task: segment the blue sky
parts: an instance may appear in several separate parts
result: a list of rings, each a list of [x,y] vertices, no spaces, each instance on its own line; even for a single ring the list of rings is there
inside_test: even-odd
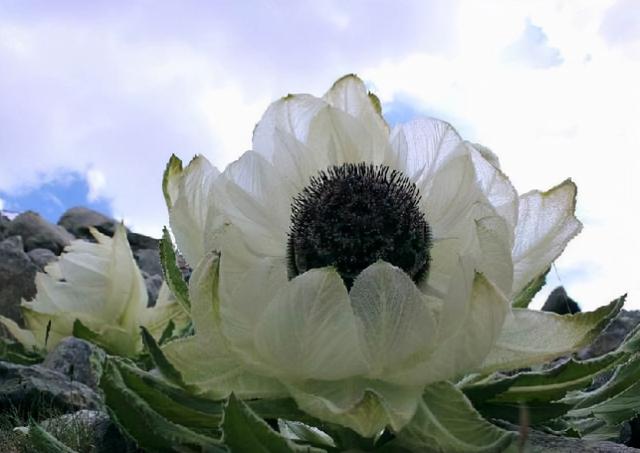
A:
[[[503,168],[520,192],[549,188],[571,176],[579,186],[578,211],[586,230],[570,244],[554,272],[583,306],[598,306],[626,291],[633,305],[640,306],[640,282],[635,272],[640,245],[636,230],[640,219],[639,157],[640,80],[640,10],[634,0],[534,1],[489,0],[313,1],[258,0],[246,2],[163,1],[61,2],[0,0],[0,195],[0,207],[16,210],[35,209],[54,221],[64,209],[82,203],[123,220],[135,230],[157,236],[167,220],[160,188],[162,171],[172,152],[187,161],[196,153],[204,154],[221,169],[251,147],[251,130],[271,101],[292,91],[320,95],[342,74],[357,72],[382,100],[384,113],[391,123],[426,114],[450,121],[465,138],[486,145],[499,155]]]

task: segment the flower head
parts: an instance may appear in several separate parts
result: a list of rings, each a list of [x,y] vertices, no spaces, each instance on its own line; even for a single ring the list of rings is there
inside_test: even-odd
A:
[[[190,385],[215,398],[233,393],[246,398],[291,395],[303,410],[323,419],[347,425],[365,435],[373,435],[386,425],[399,430],[413,415],[425,385],[455,378],[469,372],[542,359],[541,353],[499,349],[508,340],[501,336],[523,316],[509,303],[534,279],[544,272],[582,226],[574,217],[575,185],[569,180],[547,193],[532,192],[519,197],[490,150],[464,141],[448,123],[433,119],[420,119],[388,129],[375,98],[354,75],[338,80],[323,98],[292,94],[272,104],[254,130],[253,148],[220,173],[199,155],[184,170],[176,157],[170,162],[163,182],[171,223],[178,247],[195,270],[189,283],[195,336],[170,343],[163,349]],[[537,315],[526,316],[526,329],[533,331],[543,323]],[[577,337],[552,352],[558,355],[577,347]]]

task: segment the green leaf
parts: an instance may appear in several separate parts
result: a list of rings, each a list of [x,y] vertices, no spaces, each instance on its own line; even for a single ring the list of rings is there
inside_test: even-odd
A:
[[[29,437],[31,442],[36,449],[37,452],[42,453],[77,453],[76,451],[70,448],[46,431],[38,424],[34,423],[29,428]]]
[[[73,326],[73,336],[77,338],[82,339],[94,343],[99,344],[100,340],[100,335],[84,325],[79,319],[75,319]]]
[[[550,270],[548,267],[543,273],[531,280],[519,294],[513,299],[512,306],[515,308],[527,308],[531,301],[544,285],[546,282],[546,277]]]
[[[562,403],[541,401],[520,402],[495,402],[491,401],[474,405],[475,409],[479,411],[486,418],[505,420],[518,425],[524,411],[529,424],[536,426],[548,421],[567,414],[571,409],[571,405]]]
[[[174,154],[172,154],[167,165],[163,174],[162,185],[163,194],[167,205],[169,208],[172,206],[173,202],[171,193],[173,189],[171,186],[172,177],[182,172],[182,161]]]
[[[479,369],[479,373],[489,373],[493,371],[516,369],[547,362],[575,351],[591,343],[595,338],[608,324],[612,318],[616,316],[622,307],[626,296],[622,296],[609,304],[601,307],[592,312],[585,312],[568,315],[563,315],[535,310],[513,308],[513,316],[507,317],[499,337],[491,351]]]
[[[164,227],[162,237],[159,244],[159,251],[164,278],[175,297],[187,313],[190,313],[190,302],[189,298],[188,287],[176,262],[176,257],[174,247],[168,229]]]
[[[306,446],[297,445],[272,429],[264,420],[256,415],[248,406],[231,394],[225,409],[222,425],[224,443],[229,446],[232,452],[253,452],[276,453],[307,452],[317,452],[321,450]]]
[[[475,409],[462,392],[449,382],[442,382],[430,385],[426,388],[416,414],[410,423],[397,434],[397,438],[389,444],[389,447],[397,446],[413,451],[429,452],[472,453],[501,451],[514,441],[516,433],[499,428],[483,418]]]
[[[175,324],[171,318],[163,330],[159,339],[158,342],[159,345],[162,345],[169,341],[173,336],[175,328],[176,328]]]
[[[595,390],[587,391],[574,391],[561,401],[574,405],[574,409],[569,412],[569,416],[578,418],[594,416],[605,421],[609,424],[619,424],[632,418],[640,412],[640,354],[635,354],[625,363],[617,367],[611,378],[603,385]]]
[[[44,353],[36,350],[28,350],[23,344],[0,337],[0,360],[23,365],[31,365],[39,363],[44,360]]]
[[[591,384],[594,378],[601,373],[609,369],[628,356],[624,352],[618,351],[593,359],[582,361],[570,359],[554,367],[541,371],[528,371],[509,376],[500,374],[494,374],[482,380],[477,380],[467,385],[463,383],[460,387],[468,398],[475,404],[490,400],[504,402],[554,401],[563,398],[569,391],[583,388]]]
[[[105,401],[113,420],[131,437],[137,442],[140,447],[151,452],[209,451],[214,452],[221,452],[225,451],[218,440],[196,432],[178,424],[172,422],[158,413],[142,398],[125,384],[123,377],[113,360],[107,360],[105,368],[100,385],[105,397]]]
[[[223,402],[215,401],[193,395],[181,389],[169,384],[150,373],[140,369],[124,361],[115,359],[112,361],[117,367],[126,386],[147,402],[152,409],[169,420],[197,431],[212,435],[220,435],[218,426],[222,418],[223,410]]]
[[[170,382],[182,387],[186,387],[181,374],[169,361],[164,354],[153,337],[145,327],[140,327],[143,342],[154,364],[163,376]]]
[[[318,428],[303,423],[298,421],[294,421],[279,419],[278,424],[279,430],[282,435],[292,440],[299,441],[312,445],[320,447],[325,447],[335,448],[336,446],[335,442],[329,435]]]

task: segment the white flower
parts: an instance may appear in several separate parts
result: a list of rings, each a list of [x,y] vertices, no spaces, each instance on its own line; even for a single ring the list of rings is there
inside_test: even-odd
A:
[[[146,326],[157,337],[171,318],[186,317],[165,286],[161,290],[154,308],[147,308],[148,298],[144,281],[128,244],[125,227],[119,223],[112,239],[92,228],[91,232],[97,243],[80,240],[73,241],[65,250],[58,260],[47,265],[44,273],[38,273],[35,280],[37,293],[33,301],[22,301],[23,314],[28,330],[21,329],[8,318],[0,318],[1,322],[18,341],[29,347],[50,350],[57,345],[62,338],[73,335],[76,319],[97,336],[95,340],[113,353],[132,357],[141,351],[142,344],[139,330],[141,325]]]
[[[464,141],[449,124],[435,119],[420,119],[389,129],[379,112],[378,101],[354,75],[340,79],[322,99],[307,95],[290,95],[272,104],[254,130],[253,148],[219,174],[204,157],[196,157],[184,170],[174,157],[163,179],[171,225],[178,247],[195,270],[189,283],[195,336],[167,344],[164,351],[189,384],[212,397],[223,397],[234,391],[241,398],[292,396],[302,409],[322,419],[346,425],[369,437],[387,425],[398,431],[413,416],[425,385],[471,372],[545,360],[576,348],[593,325],[545,351],[513,342],[515,324],[534,336],[543,332],[552,315],[511,308],[510,301],[545,270],[582,226],[574,217],[575,185],[569,180],[546,193],[532,192],[519,197],[490,150]]]

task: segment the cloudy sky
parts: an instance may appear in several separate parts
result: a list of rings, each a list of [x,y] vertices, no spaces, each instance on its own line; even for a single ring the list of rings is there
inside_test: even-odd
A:
[[[499,155],[504,169],[520,192],[549,188],[570,176],[579,186],[578,213],[586,228],[556,263],[547,292],[560,281],[584,307],[594,308],[628,291],[630,307],[640,308],[640,238],[640,182],[634,180],[640,173],[640,8],[636,0],[526,1],[420,0],[398,1],[150,1],[105,2],[0,0],[0,209],[16,211],[35,209],[54,221],[67,208],[82,203],[122,219],[135,230],[157,236],[167,220],[160,188],[162,170],[172,152],[187,161],[196,153],[204,154],[221,169],[250,147],[251,130],[270,101],[290,92],[322,93],[344,73],[358,73],[381,98],[385,115],[392,124],[423,114],[450,121],[467,139],[487,145]]]

